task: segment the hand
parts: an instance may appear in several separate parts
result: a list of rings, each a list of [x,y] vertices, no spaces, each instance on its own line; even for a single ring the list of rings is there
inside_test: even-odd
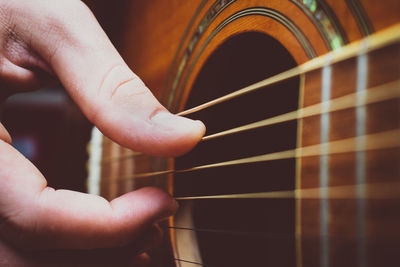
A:
[[[135,150],[155,155],[166,156],[180,155],[188,151],[200,140],[206,129],[202,123],[170,114],[155,98],[139,78],[130,70],[107,37],[88,8],[80,0],[0,0],[0,95],[2,99],[13,93],[36,89],[48,83],[58,79],[87,117],[105,134],[120,144]],[[146,188],[126,194],[110,202],[100,197],[66,190],[57,190],[47,187],[45,179],[36,168],[11,146],[11,137],[0,123],[0,266],[30,266],[42,265],[57,266],[80,265],[108,266],[119,260],[132,260],[139,264],[147,262],[145,251],[160,239],[160,231],[156,223],[175,213],[177,207],[176,202],[164,192],[153,188]],[[132,255],[141,255],[133,260]]]

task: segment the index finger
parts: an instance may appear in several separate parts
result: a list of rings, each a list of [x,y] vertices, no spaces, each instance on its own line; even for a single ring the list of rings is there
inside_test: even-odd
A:
[[[88,8],[80,1],[53,1],[43,0],[38,2],[24,2],[23,8],[18,6],[19,1],[13,4],[15,16],[13,20],[15,26],[14,30],[25,40],[29,40],[33,48],[46,60],[74,100],[83,111],[86,116],[105,134],[115,141],[132,149],[150,154],[163,156],[183,154],[192,148],[201,138],[205,131],[204,125],[198,121],[194,121],[171,114],[157,101],[151,92],[126,64],[112,44]],[[32,21],[38,22],[32,30]]]

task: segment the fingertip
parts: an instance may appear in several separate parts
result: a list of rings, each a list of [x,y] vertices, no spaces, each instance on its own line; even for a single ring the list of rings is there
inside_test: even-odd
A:
[[[201,139],[205,133],[206,128],[202,122],[198,120],[194,120],[180,116],[172,114],[166,111],[161,111],[150,118],[155,127],[158,132],[162,135],[161,137],[164,141],[164,146],[160,145],[160,149],[154,153],[160,156],[178,156],[183,154],[187,152],[193,148]]]
[[[11,145],[12,143],[12,139],[10,135],[3,125],[0,122],[0,139]]]
[[[135,222],[141,224],[155,223],[165,219],[173,215],[177,211],[178,207],[177,201],[165,192],[157,188],[149,187],[145,187],[123,195],[110,202],[115,212],[117,212],[119,218],[123,218],[123,221],[128,222]]]
[[[114,220],[117,231],[115,233],[116,243],[123,245],[125,245],[142,237],[137,233],[148,233],[148,227],[166,219],[171,216],[174,215],[178,208],[178,205],[176,200],[160,189],[150,187],[146,187],[126,194],[113,200],[111,203],[115,215]],[[152,229],[157,232],[158,229]],[[133,228],[136,231],[132,231]]]

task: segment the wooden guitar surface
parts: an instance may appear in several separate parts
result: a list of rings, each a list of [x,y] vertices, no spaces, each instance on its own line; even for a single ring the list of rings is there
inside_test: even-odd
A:
[[[127,62],[166,107],[174,113],[189,110],[185,116],[202,120],[207,128],[206,138],[190,154],[174,159],[155,158],[123,148],[96,132],[92,141],[92,167],[89,185],[90,191],[111,199],[131,190],[150,185],[165,189],[180,201],[180,210],[165,226],[167,236],[154,261],[153,266],[322,266],[400,266],[400,236],[400,25],[400,1],[344,0],[285,0],[262,1],[258,0],[166,1],[147,0],[128,3],[123,15],[125,23],[121,51]],[[216,99],[216,103],[194,111],[190,109]]]

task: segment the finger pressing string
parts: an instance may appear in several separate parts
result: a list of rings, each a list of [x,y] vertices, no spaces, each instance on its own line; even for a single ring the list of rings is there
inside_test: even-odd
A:
[[[145,85],[134,73],[123,60],[89,9],[80,1],[60,1],[56,4],[52,1],[42,0],[41,4],[48,5],[46,9],[41,8],[41,5],[34,2],[13,1],[10,5],[14,30],[23,42],[30,44],[33,50],[43,58],[83,112],[104,134],[123,146],[152,155],[163,156],[175,156],[183,154],[195,146],[204,134],[205,128],[201,122],[192,120],[171,114],[162,106]],[[37,22],[37,30],[31,31],[31,21]]]

